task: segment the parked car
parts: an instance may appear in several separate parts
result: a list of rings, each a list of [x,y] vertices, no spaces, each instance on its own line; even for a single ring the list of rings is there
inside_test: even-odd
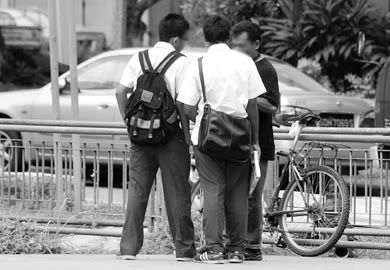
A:
[[[32,20],[26,16],[21,10],[11,9],[0,9],[0,30],[3,37],[5,46],[9,47],[36,50],[40,50],[42,42],[42,31],[40,27]]]
[[[281,95],[281,109],[276,118],[281,124],[288,125],[287,117],[297,115],[310,111],[320,114],[322,120],[320,125],[339,127],[354,127],[365,126],[372,121],[373,113],[373,105],[370,101],[359,98],[338,96],[333,94],[318,83],[292,66],[273,58],[268,57],[278,72]],[[105,52],[82,63],[78,67],[78,78],[80,115],[79,119],[83,121],[89,121],[122,122],[115,98],[115,90],[124,69],[130,58],[143,48],[132,48]],[[0,117],[16,119],[54,119],[52,112],[51,83],[41,88],[0,93]],[[25,145],[28,140],[32,142],[33,146],[39,147],[42,141],[46,142],[48,146],[52,141],[51,135],[38,133],[23,133],[0,131],[0,142],[9,144],[12,140],[14,144],[19,143],[14,139],[21,139]],[[82,135],[82,140],[87,142],[87,147],[96,148],[96,141],[100,143],[101,147],[110,147],[114,142],[114,146],[121,150],[121,145],[128,144],[128,136],[109,136],[97,135]],[[60,94],[61,120],[71,120],[72,116],[70,91],[66,86],[65,80],[69,80],[69,71],[60,76],[61,85]],[[192,62],[205,53],[205,49],[189,49],[183,52]],[[17,162],[14,154],[8,153],[13,163]],[[93,155],[91,150],[87,156],[87,160],[93,160]],[[284,146],[279,141],[276,146],[280,148]],[[117,161],[122,163],[122,158],[118,156]],[[64,141],[70,136],[63,136]]]

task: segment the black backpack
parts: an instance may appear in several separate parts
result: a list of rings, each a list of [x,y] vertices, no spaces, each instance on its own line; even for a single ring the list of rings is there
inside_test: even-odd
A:
[[[139,59],[143,73],[137,80],[137,88],[131,95],[127,102],[125,113],[126,124],[131,143],[142,145],[154,145],[163,144],[169,141],[177,131],[179,126],[178,122],[175,102],[168,89],[164,78],[164,74],[168,69],[177,59],[183,55],[178,52],[174,51],[167,55],[159,65],[154,70],[147,50],[139,53]]]

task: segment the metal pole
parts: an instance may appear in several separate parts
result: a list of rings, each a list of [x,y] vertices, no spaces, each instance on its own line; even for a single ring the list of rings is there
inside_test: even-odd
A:
[[[122,220],[106,219],[108,220],[100,219],[90,219],[86,218],[80,219],[78,218],[69,220],[68,218],[64,218],[42,217],[23,217],[11,215],[0,215],[0,219],[14,220],[30,222],[34,222],[44,224],[59,224],[74,225],[84,225],[93,226],[124,227],[124,221]]]
[[[113,39],[112,45],[112,49],[116,49],[123,48],[126,46],[126,26],[127,0],[117,0],[115,1],[114,12],[114,18],[118,18],[117,19],[113,21],[112,28],[114,34]]]
[[[78,86],[77,59],[77,49],[76,32],[75,17],[74,19],[76,13],[75,8],[75,0],[67,0],[68,20],[68,39],[69,43],[68,49],[70,72],[71,101],[72,115],[72,120],[79,120],[79,106],[78,97],[79,91]],[[72,134],[72,154],[73,158],[72,162],[73,166],[73,179],[74,191],[75,209],[77,212],[81,211],[81,169],[80,134]]]
[[[59,120],[60,118],[59,86],[58,83],[58,43],[56,13],[57,7],[57,2],[52,0],[48,0],[49,21],[50,33],[50,56],[51,78],[52,107],[55,120]],[[62,167],[62,152],[60,140],[61,140],[61,135],[57,133],[53,134],[55,158],[55,170],[57,186],[57,200],[56,205],[58,209],[61,206],[63,199]]]
[[[4,118],[0,118],[0,124],[15,125],[47,126],[60,126],[83,127],[91,127],[114,128],[124,128],[125,126],[122,121],[118,122],[89,121],[82,121],[62,120],[58,121],[52,120],[10,119]],[[327,128],[325,127],[321,128],[317,128],[307,127],[302,130],[302,135],[309,135],[320,134],[324,135],[328,134],[333,135],[337,134],[342,135],[377,135],[390,136],[390,128]],[[274,129],[274,134],[285,134],[289,132],[289,128],[284,127],[280,128]]]
[[[0,118],[0,124],[13,125],[18,125],[41,126],[46,126],[69,127],[93,127],[100,128],[98,127],[107,128],[119,128],[123,129],[125,127],[123,122],[113,122],[91,121],[82,121],[62,120],[58,121],[52,120],[42,120],[12,119]]]
[[[31,230],[44,231],[50,233],[68,234],[89,235],[99,236],[116,237],[121,237],[121,231],[106,231],[99,229],[72,228],[66,227],[59,227],[61,228],[46,226],[34,226],[32,227],[26,227],[27,230]],[[333,246],[343,248],[364,249],[390,250],[390,244],[386,243],[360,242],[344,241],[340,240]],[[302,240],[304,239],[298,241],[302,245],[310,245],[308,246],[316,245],[320,245],[325,242],[321,240]],[[262,241],[263,244],[275,244],[275,239],[271,238],[264,238]],[[147,239],[153,239],[155,236],[155,234],[146,232],[145,237]]]

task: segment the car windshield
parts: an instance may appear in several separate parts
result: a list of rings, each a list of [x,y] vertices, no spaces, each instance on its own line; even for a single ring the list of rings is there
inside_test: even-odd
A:
[[[274,60],[271,60],[272,65],[274,66],[277,72],[279,81],[279,88],[282,93],[295,92],[300,91],[318,93],[329,93],[331,92],[316,81],[296,68],[284,63],[279,62]]]

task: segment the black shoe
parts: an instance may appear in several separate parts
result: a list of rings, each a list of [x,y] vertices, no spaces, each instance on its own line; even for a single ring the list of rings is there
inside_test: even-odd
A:
[[[229,262],[232,263],[243,263],[244,259],[244,254],[238,251],[236,251],[234,252],[229,254],[228,259]]]
[[[260,249],[245,249],[245,254],[244,252],[245,260],[248,261],[261,261],[263,259],[262,252]]]
[[[202,246],[196,249],[196,252],[199,254],[203,253],[209,250],[210,248],[209,246],[205,245]]]
[[[222,252],[216,253],[215,253],[209,250],[195,256],[194,259],[195,262],[211,264],[223,264],[224,262],[224,255]]]

